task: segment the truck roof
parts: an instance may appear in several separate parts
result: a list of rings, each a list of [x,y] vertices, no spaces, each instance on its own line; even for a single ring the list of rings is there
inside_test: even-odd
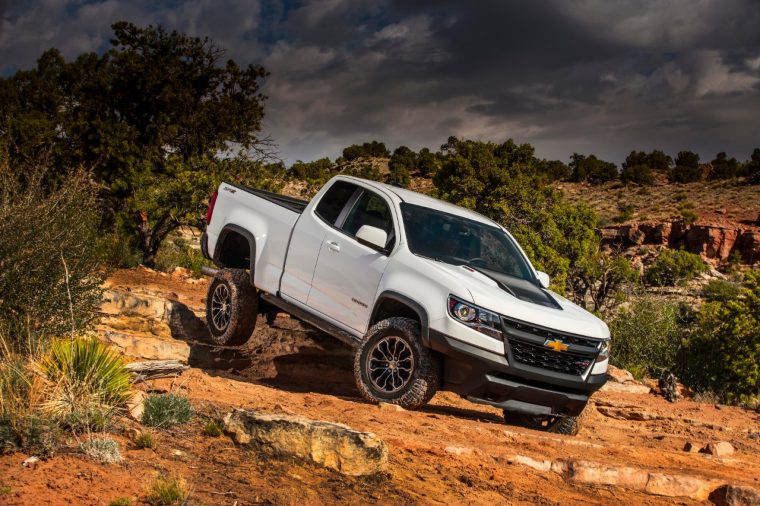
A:
[[[493,226],[497,224],[492,220],[476,212],[414,191],[375,181],[347,176],[338,176],[350,179],[357,179],[363,182],[376,187],[398,197],[400,201],[437,210],[466,218]]]

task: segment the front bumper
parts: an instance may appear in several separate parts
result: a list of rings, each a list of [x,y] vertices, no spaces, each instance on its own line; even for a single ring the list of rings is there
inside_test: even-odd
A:
[[[505,353],[497,353],[474,346],[430,328],[429,335],[431,348],[444,356],[444,389],[455,392],[474,402],[491,405],[502,409],[534,415],[558,414],[568,416],[576,416],[582,412],[591,394],[603,386],[606,381],[606,374],[602,374],[572,377],[568,375],[509,363]]]

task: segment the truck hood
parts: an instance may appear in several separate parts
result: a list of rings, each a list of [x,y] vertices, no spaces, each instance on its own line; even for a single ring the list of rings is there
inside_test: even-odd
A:
[[[460,287],[468,291],[474,304],[505,316],[562,332],[603,339],[609,337],[610,333],[606,324],[594,315],[552,291],[533,286],[526,290],[517,283],[517,289],[512,289],[511,293],[502,288],[498,282],[482,273],[463,266],[456,266],[428,259],[423,260],[456,283],[451,288]],[[455,292],[464,295],[463,290]],[[550,302],[546,303],[547,298]]]

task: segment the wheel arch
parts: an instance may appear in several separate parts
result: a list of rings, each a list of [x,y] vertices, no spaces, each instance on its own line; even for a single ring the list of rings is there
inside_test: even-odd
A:
[[[253,287],[254,281],[254,273],[256,253],[256,240],[251,232],[238,225],[232,224],[228,224],[223,227],[216,242],[213,258],[213,262],[217,265],[223,268],[234,268],[249,269],[249,282]],[[247,256],[242,248],[243,244],[247,246]]]
[[[429,328],[429,318],[427,312],[423,306],[409,297],[394,291],[387,290],[381,293],[377,298],[371,316],[369,324],[370,327],[379,321],[391,317],[408,317],[418,320],[420,324],[422,344],[426,347],[430,347]]]

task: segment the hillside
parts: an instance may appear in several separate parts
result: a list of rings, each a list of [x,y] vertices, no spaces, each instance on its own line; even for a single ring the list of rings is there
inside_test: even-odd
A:
[[[760,415],[744,409],[685,400],[670,404],[643,385],[618,377],[626,383],[613,383],[595,395],[587,410],[586,425],[578,437],[548,435],[504,423],[497,410],[472,404],[448,393],[438,393],[430,405],[417,412],[367,404],[358,395],[351,375],[351,353],[332,339],[281,314],[270,329],[261,319],[250,343],[238,349],[208,345],[202,320],[207,281],[186,278],[181,270],[171,276],[142,268],[117,271],[107,283],[108,293],[98,334],[135,359],[161,358],[162,353],[185,359],[191,367],[177,378],[146,381],[137,386],[148,393],[172,391],[187,395],[200,415],[184,426],[156,431],[157,449],[137,449],[132,436],[144,427],[125,416],[117,420],[116,437],[125,461],[108,465],[97,464],[76,451],[65,451],[25,468],[19,464],[29,456],[17,453],[0,457],[0,484],[5,486],[1,504],[107,504],[116,497],[127,497],[135,504],[144,504],[146,486],[159,472],[183,476],[191,492],[188,504],[364,504],[375,501],[432,504],[670,504],[698,504],[709,496],[718,505],[726,493],[755,494],[760,485]],[[352,477],[299,460],[237,445],[227,436],[203,436],[203,420],[220,418],[234,408],[336,422],[376,434],[388,448],[387,472],[371,477]],[[695,451],[715,442],[728,442],[736,451],[729,455],[714,455]]]

